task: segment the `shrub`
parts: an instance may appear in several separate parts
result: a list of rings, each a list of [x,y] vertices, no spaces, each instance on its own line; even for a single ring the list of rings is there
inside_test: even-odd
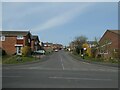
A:
[[[6,54],[5,50],[2,50],[2,55],[6,55]]]
[[[118,63],[120,61],[118,59],[112,58],[110,56],[109,61],[113,63]]]
[[[23,56],[27,56],[31,54],[31,48],[28,46],[26,46],[22,48],[22,54]]]
[[[76,53],[79,54],[80,54],[80,48],[78,47],[76,47]]]
[[[0,56],[6,55],[6,54],[5,50],[1,49],[0,50]]]

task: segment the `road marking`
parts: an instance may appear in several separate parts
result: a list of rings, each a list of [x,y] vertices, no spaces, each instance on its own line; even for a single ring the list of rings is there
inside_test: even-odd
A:
[[[93,71],[100,72],[98,71],[105,72],[118,72],[118,70],[112,69],[97,69],[83,68],[64,68],[63,62],[62,64],[62,70],[64,70],[68,71],[66,70],[73,71]],[[4,70],[61,70],[59,67],[59,69],[55,68],[51,68],[39,67],[34,67],[20,68],[6,68],[8,67],[4,68]]]
[[[63,63],[62,57],[60,56],[60,57],[61,62],[62,66],[63,71],[65,69]]]
[[[81,63],[85,64],[89,64],[91,63],[83,62]]]
[[[24,77],[22,76],[0,76],[0,77],[7,78],[13,78]]]
[[[47,78],[54,79],[61,79],[74,80],[96,80],[107,81],[111,81],[113,79],[101,79],[89,78],[81,78],[69,77],[49,77]]]

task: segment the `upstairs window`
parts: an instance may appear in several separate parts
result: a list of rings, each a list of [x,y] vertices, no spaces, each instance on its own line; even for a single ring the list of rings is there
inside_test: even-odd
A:
[[[0,35],[0,41],[5,41],[5,36]]]
[[[17,39],[23,39],[25,38],[21,35],[19,35],[18,34]]]
[[[114,53],[118,53],[120,51],[118,49],[114,49]]]

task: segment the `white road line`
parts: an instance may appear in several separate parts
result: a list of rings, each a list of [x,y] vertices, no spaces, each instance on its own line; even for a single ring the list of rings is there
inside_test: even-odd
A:
[[[108,69],[97,69],[83,68],[71,68],[73,69],[69,68],[64,68],[64,64],[63,63],[61,64],[62,66],[62,70],[67,70],[74,71],[96,71],[100,72],[98,71],[105,72],[118,72],[118,70]],[[21,70],[19,69],[24,70],[61,70],[59,67],[59,69],[55,68],[51,68],[39,67],[31,67],[27,68],[11,68],[13,69],[9,68],[3,68],[6,70],[14,70],[12,69],[17,70]],[[61,61],[63,62],[63,60]]]
[[[81,63],[85,64],[89,64],[91,63],[83,62]]]
[[[0,76],[1,77],[9,78],[13,78],[24,77],[22,76]]]
[[[89,78],[81,78],[69,77],[49,77],[47,78],[54,79],[62,79],[75,80],[96,80],[107,81],[111,81],[113,79],[101,79]]]
[[[62,58],[60,55],[61,65],[62,63],[62,69],[65,70]]]

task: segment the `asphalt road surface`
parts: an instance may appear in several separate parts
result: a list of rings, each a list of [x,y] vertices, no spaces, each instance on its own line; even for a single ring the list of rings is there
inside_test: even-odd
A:
[[[118,68],[116,67],[105,66],[101,65],[88,63],[77,60],[76,60],[72,57],[66,52],[61,50],[62,51],[56,52],[53,53],[53,54],[42,59],[41,60],[42,62],[33,63],[29,64],[19,65],[6,66],[8,65],[3,66],[3,73],[2,80],[3,80],[2,84],[3,88],[118,88]]]

